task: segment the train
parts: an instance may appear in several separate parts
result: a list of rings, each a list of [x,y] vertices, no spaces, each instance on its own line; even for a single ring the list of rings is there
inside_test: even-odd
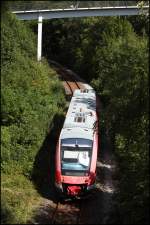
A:
[[[68,197],[80,197],[84,196],[88,193],[95,189],[96,171],[96,167],[98,151],[98,139],[99,141],[98,132],[98,117],[96,109],[96,95],[94,89],[76,89],[74,92],[70,102],[63,126],[60,133],[56,148],[55,167],[55,185],[56,189],[61,196]]]

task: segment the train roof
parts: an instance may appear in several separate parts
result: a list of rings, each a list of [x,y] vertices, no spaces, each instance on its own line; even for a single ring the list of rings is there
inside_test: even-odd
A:
[[[96,112],[96,98],[95,91],[92,89],[87,89],[83,90],[82,89],[78,90],[75,90],[69,106],[68,113],[67,111],[66,117],[63,128],[61,132],[61,139],[70,138],[84,138],[92,140],[93,138],[93,133],[94,125],[97,119]]]

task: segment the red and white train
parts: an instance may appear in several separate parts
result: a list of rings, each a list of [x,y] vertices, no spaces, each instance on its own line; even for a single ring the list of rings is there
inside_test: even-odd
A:
[[[96,95],[93,89],[79,89],[74,91],[65,120],[57,145],[56,150],[55,187],[65,196],[81,196],[87,193],[95,187],[96,169],[97,156],[98,150],[98,120],[96,110]]]

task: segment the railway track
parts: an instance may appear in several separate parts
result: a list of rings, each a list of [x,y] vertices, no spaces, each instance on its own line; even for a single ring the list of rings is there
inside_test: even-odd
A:
[[[112,192],[110,192],[110,186],[113,190],[112,177],[112,170],[109,170],[109,167],[112,166],[112,160],[111,155],[110,148],[106,142],[103,150],[102,148],[101,158],[98,159],[97,174],[97,188],[93,194],[92,192],[92,196],[89,196],[85,199],[76,200],[65,202],[58,201],[57,195],[55,201],[54,201],[53,197],[46,202],[45,201],[40,209],[38,209],[38,212],[30,223],[31,224],[107,224],[107,221],[109,221],[109,216],[111,216],[111,208],[113,207],[112,198]],[[52,61],[50,64],[58,74],[64,85],[67,96],[72,96],[75,89],[81,89],[88,88],[87,83],[79,78],[71,71],[63,67],[56,62]],[[97,95],[97,109],[100,110],[101,108],[101,103],[99,98]],[[55,195],[53,191],[51,196]]]
[[[78,199],[78,202],[76,199],[76,202],[69,202],[62,204],[64,203],[58,202],[56,205],[52,215],[51,216],[51,224],[82,224],[83,219],[82,219],[86,206],[84,202],[84,199]],[[83,89],[87,88],[86,83],[70,70],[67,70],[69,69],[63,67],[57,63],[56,62],[52,62],[52,66],[59,76],[60,79],[62,80],[65,91],[67,96],[72,96],[75,89]],[[98,97],[96,103],[98,109],[100,106],[100,102]],[[87,199],[89,197],[88,195]]]
[[[67,96],[72,96],[74,91],[74,90],[78,89],[82,89],[86,88],[84,86],[79,79],[77,79],[73,74],[72,75],[70,70],[66,69],[57,63],[53,61],[50,61],[51,66],[52,66],[59,76],[59,77],[62,81],[65,91]]]
[[[75,79],[71,77],[67,74],[66,73],[63,69],[59,69],[61,70],[57,71],[60,75],[60,77],[63,83],[64,89],[65,87],[66,94],[72,96],[74,91],[74,90],[79,89],[80,89],[80,87],[78,83]],[[68,90],[69,88],[69,92]]]
[[[63,203],[59,201],[57,202],[50,219],[52,225],[53,224],[79,224],[80,219],[81,215],[82,201],[80,200],[75,200],[73,201],[65,202]],[[66,69],[57,63],[53,61],[50,61],[50,63],[53,68],[57,73],[59,75],[60,81],[61,79],[67,96],[71,97],[76,89],[82,89],[86,88],[84,86],[79,79],[72,74],[70,73],[72,72],[67,69]]]
[[[76,202],[72,201],[73,202],[62,203],[58,202],[56,205],[55,209],[51,217],[51,224],[79,224],[81,215],[81,211],[82,203],[81,201]]]

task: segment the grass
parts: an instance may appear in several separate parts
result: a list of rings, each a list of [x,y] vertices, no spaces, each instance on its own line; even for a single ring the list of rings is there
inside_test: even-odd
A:
[[[9,174],[2,174],[2,186],[1,190],[2,196],[1,201],[2,199],[2,218],[1,223],[8,223],[13,224],[15,223],[24,224],[32,217],[34,209],[38,206],[42,199],[39,194],[30,180],[23,175],[18,173],[14,174],[13,173]]]
[[[54,164],[55,150],[56,144],[64,119],[64,115],[63,111],[55,115],[53,122],[53,127],[45,138],[41,147],[37,153],[32,166],[32,176],[25,176],[23,173],[23,169],[19,162],[11,160],[9,163],[3,164],[2,168],[1,181],[2,204],[1,217],[2,217],[1,224],[25,224],[32,219],[35,215],[35,213],[45,198],[52,198],[54,194],[53,190],[54,176]]]

